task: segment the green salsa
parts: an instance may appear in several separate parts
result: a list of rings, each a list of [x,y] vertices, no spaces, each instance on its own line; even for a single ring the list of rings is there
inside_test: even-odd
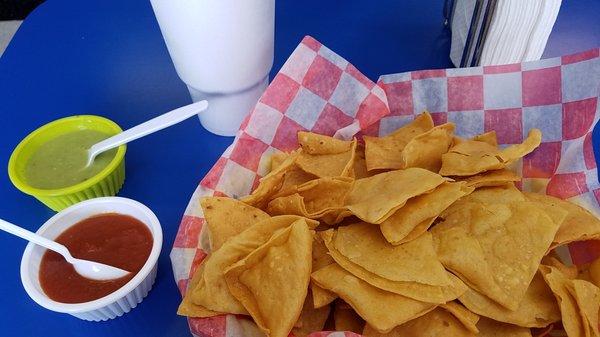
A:
[[[84,129],[61,135],[41,145],[32,155],[25,166],[24,173],[25,180],[33,187],[41,189],[59,189],[75,185],[84,181],[96,175],[106,167],[115,156],[117,149],[113,149],[105,152],[97,156],[92,164],[86,167],[87,159],[87,150],[96,143],[110,137],[108,134],[93,130]]]

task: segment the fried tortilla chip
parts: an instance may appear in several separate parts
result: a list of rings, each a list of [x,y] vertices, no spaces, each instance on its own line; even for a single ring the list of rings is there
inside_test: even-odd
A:
[[[177,314],[184,316],[193,317],[202,317],[200,318],[210,317],[223,314],[221,313],[215,312],[207,309],[201,306],[194,304],[191,298],[191,290],[195,288],[199,282],[202,277],[203,273],[204,266],[202,263],[198,268],[188,285],[188,289],[181,303],[178,308]]]
[[[384,221],[405,204],[407,200],[432,190],[443,183],[446,179],[439,175],[430,171],[419,168],[411,168],[404,170],[399,170],[382,173],[371,177],[356,180],[350,191],[346,197],[346,203],[349,210],[356,216],[365,221],[370,223],[379,224]]]
[[[599,318],[598,318],[600,303],[600,289],[590,282],[576,279],[571,281],[571,284],[567,284],[567,289],[574,298],[579,308],[579,313],[584,324],[584,332],[586,336],[592,336],[596,337],[600,336],[599,327]]]
[[[514,325],[499,322],[483,317],[482,317],[478,323],[477,326],[480,331],[478,337],[531,337],[532,335],[530,329]]]
[[[573,287],[573,280],[567,278],[558,268],[541,265],[540,270],[546,282],[554,294],[559,305],[562,318],[562,325],[568,336],[575,337],[591,336],[589,322],[581,309],[576,299],[573,295],[574,291],[568,289]],[[596,298],[595,312],[597,321],[597,300]],[[595,328],[597,332],[597,323]]]
[[[366,337],[437,337],[441,336],[464,337],[475,337],[477,334],[469,330],[452,314],[443,308],[439,307],[434,310],[413,320],[396,327],[388,333],[381,333],[368,324],[362,334]]]
[[[451,284],[447,273],[438,259],[434,248],[431,234],[427,233],[415,240],[399,246],[393,246],[386,241],[378,227],[367,223],[358,223],[348,226],[340,227],[333,234],[331,242],[337,251],[351,261],[372,273],[392,281],[416,282],[428,285],[444,286]]]
[[[479,332],[476,325],[480,318],[480,316],[472,312],[459,303],[453,301],[445,304],[441,304],[440,307],[451,313],[453,315],[463,324],[466,329],[476,334]]]
[[[365,153],[365,149],[363,145],[357,144],[355,153],[354,168],[354,175],[355,179],[360,179],[368,177],[372,175],[367,171]]]
[[[274,194],[275,195],[280,190],[283,184],[286,173],[294,167],[299,155],[298,151],[290,153],[281,164],[265,176],[261,178],[258,187],[249,195],[240,199],[248,205],[262,209]]]
[[[386,240],[392,244],[397,245],[413,240],[425,233],[439,215],[443,211],[458,199],[472,192],[473,188],[468,188],[465,183],[458,183],[444,182],[432,191],[418,196],[408,200],[405,205],[380,224],[381,231]]]
[[[339,297],[334,293],[328,290],[324,289],[318,285],[312,280],[310,283],[313,300],[313,304],[315,308],[320,308],[325,306],[331,303]]]
[[[520,144],[511,145],[501,150],[486,141],[476,140],[464,140],[452,146],[446,154],[442,155],[442,165],[439,174],[446,176],[469,176],[491,170],[503,169],[516,160],[528,154],[538,147],[541,142],[541,132],[537,129],[531,129],[526,139]]]
[[[429,113],[425,112],[418,116],[410,123],[402,127],[390,134],[384,137],[374,137],[364,136],[366,164],[367,170],[382,169],[398,169],[403,167],[403,163],[402,152],[408,143],[415,137],[428,131],[434,127],[433,121]]]
[[[359,334],[362,332],[365,325],[365,321],[356,313],[352,307],[345,302],[338,300],[335,304],[333,313],[335,328],[336,331],[350,331]]]
[[[507,169],[502,169],[496,170],[489,171],[465,178],[459,180],[466,182],[467,186],[475,188],[494,186],[503,186],[512,183],[516,181],[520,181],[522,179],[518,175]]]
[[[306,297],[311,272],[312,234],[305,220],[298,220],[288,227],[276,233],[263,245],[259,247],[244,258],[224,271],[227,285],[231,293],[248,311],[260,329],[270,337],[287,337],[300,316]]]
[[[593,240],[600,239],[600,220],[593,215],[587,210],[580,206],[570,202],[546,195],[533,193],[525,193],[527,200],[537,201],[548,206],[549,209],[562,209],[568,212],[563,222],[562,222],[550,248],[551,249],[561,245],[576,241]]]
[[[231,238],[224,243],[221,248],[207,257],[203,263],[204,267],[201,278],[196,287],[192,290],[191,297],[192,302],[213,311],[234,314],[249,314],[246,310],[230,292],[227,286],[224,275],[224,270],[228,267],[244,258],[253,251],[266,242],[278,230],[288,227],[297,221],[306,221],[311,229],[315,227],[319,224],[315,221],[292,215],[285,215],[270,218],[256,223],[246,230],[236,236]]]
[[[588,270],[589,276],[590,281],[596,285],[596,286],[600,287],[600,257],[594,260],[590,265]]]
[[[497,146],[498,145],[496,132],[493,130],[482,134],[476,135],[472,138],[472,140],[477,141],[484,142],[488,144],[493,146]]]
[[[356,151],[357,143],[356,139],[349,141],[345,141],[326,136],[305,132],[298,132],[298,139],[303,151],[298,156],[296,163],[301,169],[320,178],[331,177],[354,177],[354,160]]]
[[[339,265],[346,270],[359,278],[375,287],[404,296],[421,301],[438,304],[447,302],[455,299],[466,291],[467,287],[455,276],[449,273],[445,273],[451,284],[444,286],[435,286],[413,282],[392,281],[369,271],[359,265],[354,263],[336,249],[333,243],[334,231],[332,230],[321,232],[330,254]]]
[[[320,235],[315,235],[312,248],[312,273],[335,262],[332,257],[328,254],[328,250]],[[313,300],[314,308],[320,308],[329,304],[337,298],[336,294],[324,289],[320,287],[311,280],[310,284]]]
[[[344,206],[345,198],[352,185],[350,178],[321,178],[320,179],[312,180],[297,187],[297,193],[287,196],[277,198],[269,202],[267,208],[267,212],[272,215],[294,214],[313,219],[318,219],[328,224],[333,224],[338,223],[344,218],[353,214]]]
[[[370,325],[379,332],[387,332],[398,325],[425,314],[435,308],[434,304],[417,301],[403,296],[382,290],[372,286],[351,274],[336,264],[332,264],[313,273],[311,278],[320,286],[337,294],[346,302]]]
[[[313,297],[309,290],[309,294],[307,295],[299,318],[292,330],[295,337],[304,337],[313,332],[322,330],[329,315],[330,311],[330,306],[324,306],[319,308],[315,308],[313,302]]]
[[[542,258],[547,250],[558,227],[547,214],[532,203],[528,202],[493,203],[466,202],[461,204],[461,210],[450,214],[444,221],[436,225],[432,230],[437,252],[442,264],[457,275],[470,287],[509,309],[516,310],[536,272]],[[467,197],[472,197],[475,192]]]
[[[501,322],[508,323],[523,327],[544,327],[552,323],[560,320],[560,311],[553,295],[540,273],[536,273],[517,309],[513,311],[506,308],[496,303],[487,297],[472,289],[467,290],[459,299],[469,310],[478,314]]]
[[[286,159],[292,155],[292,153],[281,152],[277,152],[277,153],[272,154],[270,160],[271,160],[270,165],[271,169],[269,170],[272,171],[276,169],[281,166],[281,165]]]
[[[404,168],[417,167],[429,170],[436,173],[440,170],[442,162],[442,155],[447,152],[452,142],[455,125],[452,123],[447,123],[435,127],[428,131],[415,137],[408,142],[402,151],[401,158],[402,163],[400,168]]]
[[[235,199],[222,197],[205,197],[200,201],[209,231],[209,236],[211,244],[211,250],[214,251],[220,248],[227,239],[240,233],[254,224],[265,219],[270,218],[268,214],[257,208],[255,208]]]

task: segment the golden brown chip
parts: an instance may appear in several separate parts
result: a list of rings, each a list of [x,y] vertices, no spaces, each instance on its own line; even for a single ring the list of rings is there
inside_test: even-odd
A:
[[[361,179],[372,175],[374,174],[371,174],[367,171],[365,155],[365,149],[363,145],[359,144],[358,143],[355,153],[354,168],[354,175],[355,179]]]
[[[489,144],[493,146],[497,146],[498,145],[496,132],[495,131],[492,131],[477,135],[472,138],[472,140],[477,141],[484,142]]]
[[[331,177],[354,177],[354,161],[357,144],[356,139],[349,141],[345,141],[326,136],[311,133],[301,132],[298,135],[303,151],[301,151],[295,163],[303,170],[320,178]]]
[[[207,197],[201,199],[201,205],[208,228],[212,251],[219,249],[227,239],[240,233],[255,223],[269,218],[268,214],[257,208],[255,208],[235,199],[222,197]]]
[[[229,267],[225,272],[226,283],[231,293],[248,311],[260,329],[270,337],[287,337],[300,315],[306,298],[311,271],[312,234],[305,220],[298,220],[288,227],[276,233],[264,244],[253,251],[243,259]]]
[[[542,258],[541,263],[543,265],[550,266],[554,267],[558,269],[568,278],[573,279],[578,277],[579,272],[576,266],[572,265],[568,266],[564,264],[555,256],[547,255]]]
[[[477,326],[480,331],[478,336],[483,337],[531,337],[532,335],[530,329],[518,326],[505,323],[498,322],[484,317],[482,317],[478,323]]]
[[[442,264],[457,275],[470,287],[509,309],[516,310],[553,238],[558,227],[547,214],[529,202],[491,203],[466,202],[461,204],[462,209],[447,216],[444,221],[436,225],[432,230],[437,252]],[[473,196],[475,192],[467,197]]]
[[[328,290],[324,289],[311,280],[310,284],[312,293],[314,308],[320,308],[327,305],[331,303],[339,297],[334,293]]]
[[[309,290],[309,294],[307,295],[299,318],[292,330],[295,337],[304,337],[313,332],[322,330],[329,315],[330,311],[330,306],[324,306],[319,308],[315,308],[313,302],[313,297]]]
[[[294,153],[278,152],[273,154],[272,154],[270,159],[271,161],[270,167],[271,167],[270,171],[272,171],[276,169],[289,157]]]
[[[465,186],[465,183],[458,183],[444,182],[432,191],[410,199],[406,203],[405,205],[380,224],[381,231],[386,240],[392,244],[397,245],[413,240],[427,231],[438,215],[458,199],[472,192],[474,190]]]
[[[346,203],[348,208],[352,213],[366,222],[378,224],[384,221],[407,202],[408,199],[422,194],[432,190],[443,183],[446,179],[439,175],[430,171],[419,168],[408,168],[410,169],[392,171],[383,173],[370,177],[356,180],[346,198]]]
[[[194,303],[191,298],[192,289],[196,287],[202,277],[203,273],[204,266],[200,265],[189,282],[187,291],[178,308],[177,314],[184,316],[193,317],[210,317],[223,314],[221,313],[215,312],[207,309]]]
[[[365,321],[357,314],[351,306],[344,302],[339,300],[335,303],[334,310],[334,322],[336,331],[350,331],[359,334],[362,332],[365,325]]]
[[[392,281],[377,275],[352,262],[346,257],[336,250],[333,244],[333,230],[320,233],[324,239],[330,254],[340,266],[357,277],[375,287],[404,296],[421,301],[438,304],[447,302],[457,298],[466,291],[467,287],[455,276],[449,273],[445,273],[449,279],[450,284],[445,286],[435,286],[413,282]]]
[[[316,234],[314,237],[312,249],[312,273],[330,264],[335,263],[332,257],[330,256],[321,236]],[[337,298],[336,294],[322,288],[317,285],[311,280],[310,284],[313,300],[314,308],[320,308],[329,304]]]
[[[378,227],[367,223],[359,223],[339,228],[333,232],[332,243],[336,250],[352,262],[372,273],[392,281],[416,282],[428,285],[444,286],[451,284],[447,273],[438,259],[434,248],[431,234],[427,233],[413,241],[397,246],[390,245],[382,235]]]
[[[263,209],[269,199],[281,189],[286,173],[294,167],[298,157],[299,153],[298,151],[291,153],[281,164],[265,176],[261,178],[258,187],[249,195],[240,199],[248,205]]]
[[[288,196],[279,197],[269,202],[267,209],[268,213],[272,215],[294,214],[313,219],[318,219],[328,224],[334,224],[339,222],[344,218],[352,214],[344,205],[345,197],[351,186],[351,181],[347,178],[319,178],[321,179],[312,180],[297,187],[297,192]]]
[[[550,248],[551,249],[561,245],[576,241],[593,240],[600,239],[600,220],[593,215],[587,210],[580,206],[570,202],[546,195],[533,193],[525,193],[527,199],[545,204],[550,208],[558,209],[562,209],[568,212],[557,233]]]
[[[465,178],[459,180],[466,182],[467,186],[475,188],[494,186],[503,186],[507,184],[511,184],[513,182],[521,180],[521,179],[518,175],[507,169],[501,169],[499,170],[495,170],[489,171]]]
[[[471,289],[467,290],[459,299],[468,309],[482,316],[488,317],[498,321],[512,324],[524,327],[544,327],[552,323],[560,320],[560,312],[555,299],[550,289],[546,284],[540,273],[536,273],[526,292],[524,297],[516,310],[509,310],[493,301],[487,297]]]
[[[226,313],[239,314],[249,314],[246,310],[230,292],[227,286],[224,275],[224,270],[228,267],[244,258],[250,253],[262,245],[278,230],[288,227],[297,221],[306,221],[312,229],[319,224],[315,221],[292,215],[285,215],[270,218],[257,223],[238,235],[225,242],[220,249],[208,256],[203,263],[204,267],[201,278],[196,287],[192,290],[191,297],[192,302],[213,311]]]
[[[429,170],[436,173],[440,170],[442,162],[442,155],[447,152],[452,142],[453,134],[455,127],[453,123],[448,123],[434,127],[428,131],[415,137],[408,142],[402,151],[401,159],[402,163],[400,168],[404,168],[417,167]]]
[[[368,324],[362,334],[366,337],[437,337],[441,336],[464,337],[474,337],[478,335],[469,330],[453,315],[445,309],[439,307],[434,310],[413,320],[396,327],[388,333],[381,333]]]
[[[486,141],[478,140],[464,140],[451,147],[448,152],[442,156],[442,166],[440,170],[440,174],[446,176],[471,176],[485,171],[501,169],[531,152],[541,144],[541,132],[537,129],[531,129],[527,137],[522,144],[515,144],[501,150]]]
[[[589,275],[590,281],[596,285],[596,286],[600,287],[600,257],[594,260],[590,265],[588,271],[589,271]]]
[[[434,309],[436,305],[418,301],[396,294],[382,290],[372,286],[351,274],[336,264],[332,264],[312,274],[312,280],[316,282],[321,287],[336,293],[346,302],[370,325],[380,332],[388,332],[396,326],[403,323],[420,316]]]
[[[480,316],[472,312],[459,303],[453,301],[445,304],[441,304],[440,307],[451,313],[454,317],[460,321],[466,329],[476,334],[479,332],[477,326],[476,326],[480,318]]]
[[[366,164],[367,170],[382,169],[398,169],[403,167],[403,163],[402,152],[408,143],[415,137],[432,129],[434,125],[430,114],[425,112],[418,116],[410,123],[402,127],[390,134],[384,137],[374,137],[364,136]]]
[[[567,284],[567,289],[575,300],[578,306],[580,315],[584,324],[584,332],[586,336],[593,336],[598,337],[600,334],[598,327],[599,323],[598,317],[600,304],[600,289],[590,282],[576,279]]]

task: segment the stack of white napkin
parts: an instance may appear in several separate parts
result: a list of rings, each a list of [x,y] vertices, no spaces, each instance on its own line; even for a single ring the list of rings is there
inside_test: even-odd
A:
[[[452,61],[456,67],[462,67],[505,64],[536,60],[540,59],[560,8],[561,0],[453,0],[451,6],[450,19],[449,23],[452,31],[452,40],[450,56]]]

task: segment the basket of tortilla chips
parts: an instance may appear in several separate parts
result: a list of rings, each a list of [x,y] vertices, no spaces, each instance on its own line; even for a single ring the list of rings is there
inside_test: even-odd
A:
[[[236,138],[196,189],[180,226],[171,255],[175,276],[183,297],[178,313],[189,317],[191,333],[198,336],[342,336],[338,333],[372,336],[538,336],[563,332],[570,336],[597,336],[600,299],[600,219],[600,192],[591,135],[598,116],[600,61],[598,49],[570,56],[520,64],[472,68],[420,71],[382,76],[375,85],[348,62],[308,36],[291,55],[242,126]]]

